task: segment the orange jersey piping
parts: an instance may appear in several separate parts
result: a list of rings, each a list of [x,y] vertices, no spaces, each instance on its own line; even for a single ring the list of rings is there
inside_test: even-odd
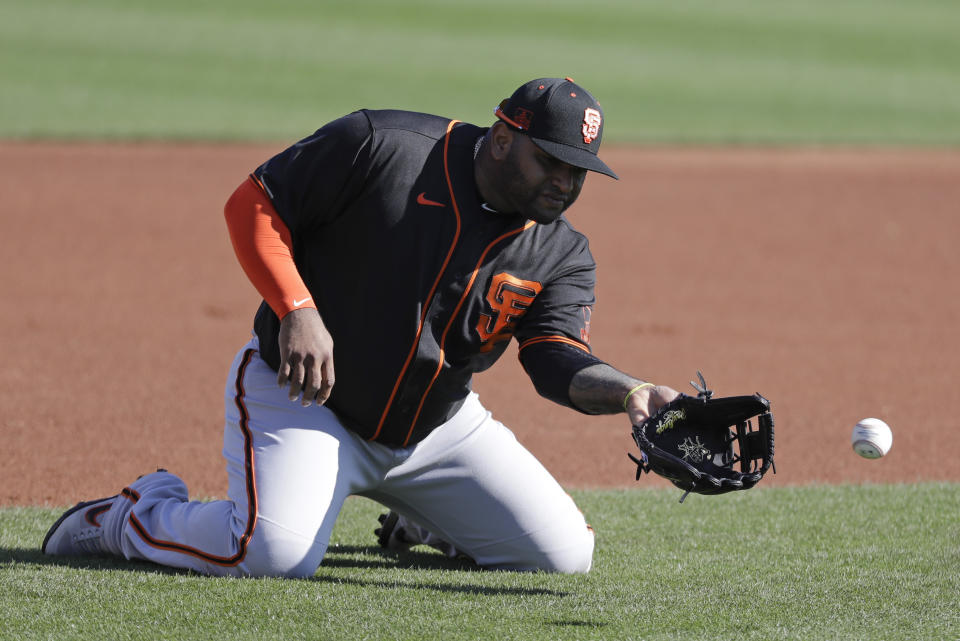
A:
[[[212,564],[230,567],[238,565],[246,556],[248,543],[252,536],[257,522],[258,501],[256,488],[252,438],[249,427],[249,415],[244,403],[243,375],[255,351],[249,348],[244,354],[237,374],[235,402],[240,412],[239,424],[244,438],[244,447],[246,488],[248,503],[247,525],[239,540],[237,553],[230,556],[220,556],[211,554],[183,544],[157,539],[149,534],[143,525],[131,511],[129,520],[137,534],[149,545],[156,548],[190,555]],[[140,495],[130,488],[126,488],[121,492],[125,497],[136,502],[140,499]]]
[[[413,344],[394,385],[374,434],[368,440],[373,441],[377,439],[381,432],[401,382],[417,350],[421,336],[427,312],[431,302],[458,243],[461,229],[461,218],[455,199],[453,199],[453,209],[455,217],[456,227],[454,237],[441,268],[432,286],[424,303]],[[448,164],[448,156],[450,136],[452,129],[459,121],[451,120],[446,129],[443,151],[443,161],[446,180],[452,197],[453,193]]]
[[[252,173],[247,176],[253,181],[263,194],[265,196],[269,199],[269,195],[268,191],[266,187],[260,179],[254,174]]]
[[[528,221],[523,227],[515,229],[503,234],[494,240],[485,248],[472,272],[467,285],[456,307],[453,311],[441,336],[440,345],[440,354],[437,368],[422,397],[403,444],[403,448],[407,446],[426,399],[433,385],[441,373],[445,357],[444,345],[448,333],[453,323],[469,294],[484,260],[489,251],[497,244],[508,237],[521,233],[535,225],[535,221]],[[450,190],[453,207],[457,209],[456,201],[451,185]]]

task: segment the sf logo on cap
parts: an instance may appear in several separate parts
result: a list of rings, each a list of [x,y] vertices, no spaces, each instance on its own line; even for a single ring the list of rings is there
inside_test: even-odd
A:
[[[586,108],[584,114],[584,123],[582,129],[584,142],[588,144],[592,143],[598,137],[602,119],[601,113],[597,110],[592,108]]]
[[[523,130],[529,129],[534,115],[532,111],[518,106],[514,113],[514,122]]]

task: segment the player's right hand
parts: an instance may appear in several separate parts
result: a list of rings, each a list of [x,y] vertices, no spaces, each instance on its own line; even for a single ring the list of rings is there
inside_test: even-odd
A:
[[[292,402],[301,397],[301,404],[305,407],[310,406],[314,400],[320,405],[324,404],[330,396],[335,379],[333,357],[333,340],[316,309],[305,308],[292,311],[285,316],[281,322],[279,334],[280,366],[278,372],[278,385],[283,387],[289,384],[289,397]]]

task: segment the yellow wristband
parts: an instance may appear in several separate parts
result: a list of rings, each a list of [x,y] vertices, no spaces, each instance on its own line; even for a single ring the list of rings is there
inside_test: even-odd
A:
[[[623,405],[625,412],[627,409],[627,402],[631,396],[637,391],[643,388],[648,387],[655,387],[656,385],[650,382],[646,382],[638,385],[629,391],[625,398],[624,397]]]

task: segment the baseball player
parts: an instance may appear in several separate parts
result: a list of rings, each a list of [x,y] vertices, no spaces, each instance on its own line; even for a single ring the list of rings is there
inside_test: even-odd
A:
[[[235,191],[224,208],[227,225],[240,265],[264,300],[255,316],[253,336],[232,361],[225,390],[224,456],[229,479],[228,500],[192,503],[182,479],[163,470],[140,477],[113,497],[77,504],[52,526],[41,547],[49,555],[108,554],[216,575],[306,577],[314,574],[324,556],[335,520],[348,495],[366,496],[389,508],[378,531],[380,544],[394,549],[424,543],[489,568],[580,573],[590,569],[595,536],[573,501],[549,473],[483,405],[471,388],[471,376],[492,366],[515,336],[520,360],[540,395],[585,414],[626,412],[635,425],[678,393],[623,373],[592,355],[588,339],[596,269],[586,240],[562,215],[579,195],[588,171],[617,176],[598,156],[604,114],[593,96],[569,78],[544,78],[523,84],[495,110],[496,120],[488,129],[423,113],[362,110],[337,119],[263,163]]]

